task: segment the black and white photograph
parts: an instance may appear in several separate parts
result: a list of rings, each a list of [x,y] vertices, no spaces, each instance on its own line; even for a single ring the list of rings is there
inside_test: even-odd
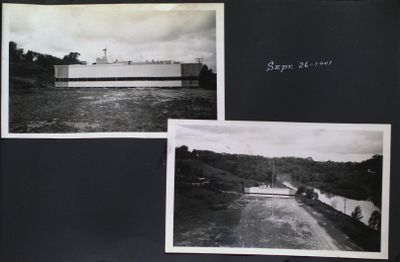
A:
[[[167,119],[193,119],[224,120],[224,4],[177,4],[115,4],[67,5],[3,4],[2,43],[2,137],[23,138],[135,137],[154,138],[166,137]]]
[[[346,124],[271,122],[170,120],[168,130],[166,233],[166,252],[183,253],[262,254],[386,259],[388,254],[389,171],[390,159],[390,124]]]

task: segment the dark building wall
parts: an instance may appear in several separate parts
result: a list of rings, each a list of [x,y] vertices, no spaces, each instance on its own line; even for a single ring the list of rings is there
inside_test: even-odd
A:
[[[67,65],[56,65],[55,67],[54,65],[55,77],[58,78],[68,78],[69,76],[69,66]]]
[[[184,63],[186,64],[181,64],[181,73],[182,77],[193,77],[193,79],[187,80],[182,80],[182,86],[198,87],[199,85],[198,77],[201,70],[203,66],[203,64],[199,63]]]

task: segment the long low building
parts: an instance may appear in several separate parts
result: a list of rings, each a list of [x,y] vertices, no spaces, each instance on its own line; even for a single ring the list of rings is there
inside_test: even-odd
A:
[[[199,87],[199,73],[203,67],[203,63],[178,63],[171,61],[131,62],[129,61],[108,63],[106,55],[102,58],[98,58],[96,63],[88,65],[84,64],[62,65],[54,65],[55,77],[55,87],[60,87],[64,88],[73,87],[111,87],[115,88],[142,87]]]
[[[246,187],[244,188],[244,192],[245,194],[256,195],[274,197],[289,197],[294,196],[296,191],[289,188],[277,188],[265,187],[261,186],[263,187]]]

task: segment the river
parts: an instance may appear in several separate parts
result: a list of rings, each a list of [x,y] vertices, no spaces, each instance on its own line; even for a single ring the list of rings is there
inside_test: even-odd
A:
[[[375,206],[373,202],[368,200],[357,200],[348,198],[323,191],[317,188],[314,188],[314,192],[318,193],[318,200],[345,214],[351,216],[351,214],[357,206],[360,206],[362,214],[362,217],[360,221],[367,225],[368,225],[368,221],[371,215],[375,211],[380,211],[379,207]],[[293,189],[297,190],[297,188],[292,184],[288,182],[283,182],[281,183]]]

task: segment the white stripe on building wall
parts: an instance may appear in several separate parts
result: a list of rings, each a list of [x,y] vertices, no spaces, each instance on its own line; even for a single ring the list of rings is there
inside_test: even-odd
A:
[[[56,66],[60,68],[55,71],[55,78],[75,78],[118,77],[149,77],[154,76],[158,77],[181,76],[181,64],[142,64],[136,65],[102,64],[97,65],[69,65],[64,68],[62,68],[66,66]]]

